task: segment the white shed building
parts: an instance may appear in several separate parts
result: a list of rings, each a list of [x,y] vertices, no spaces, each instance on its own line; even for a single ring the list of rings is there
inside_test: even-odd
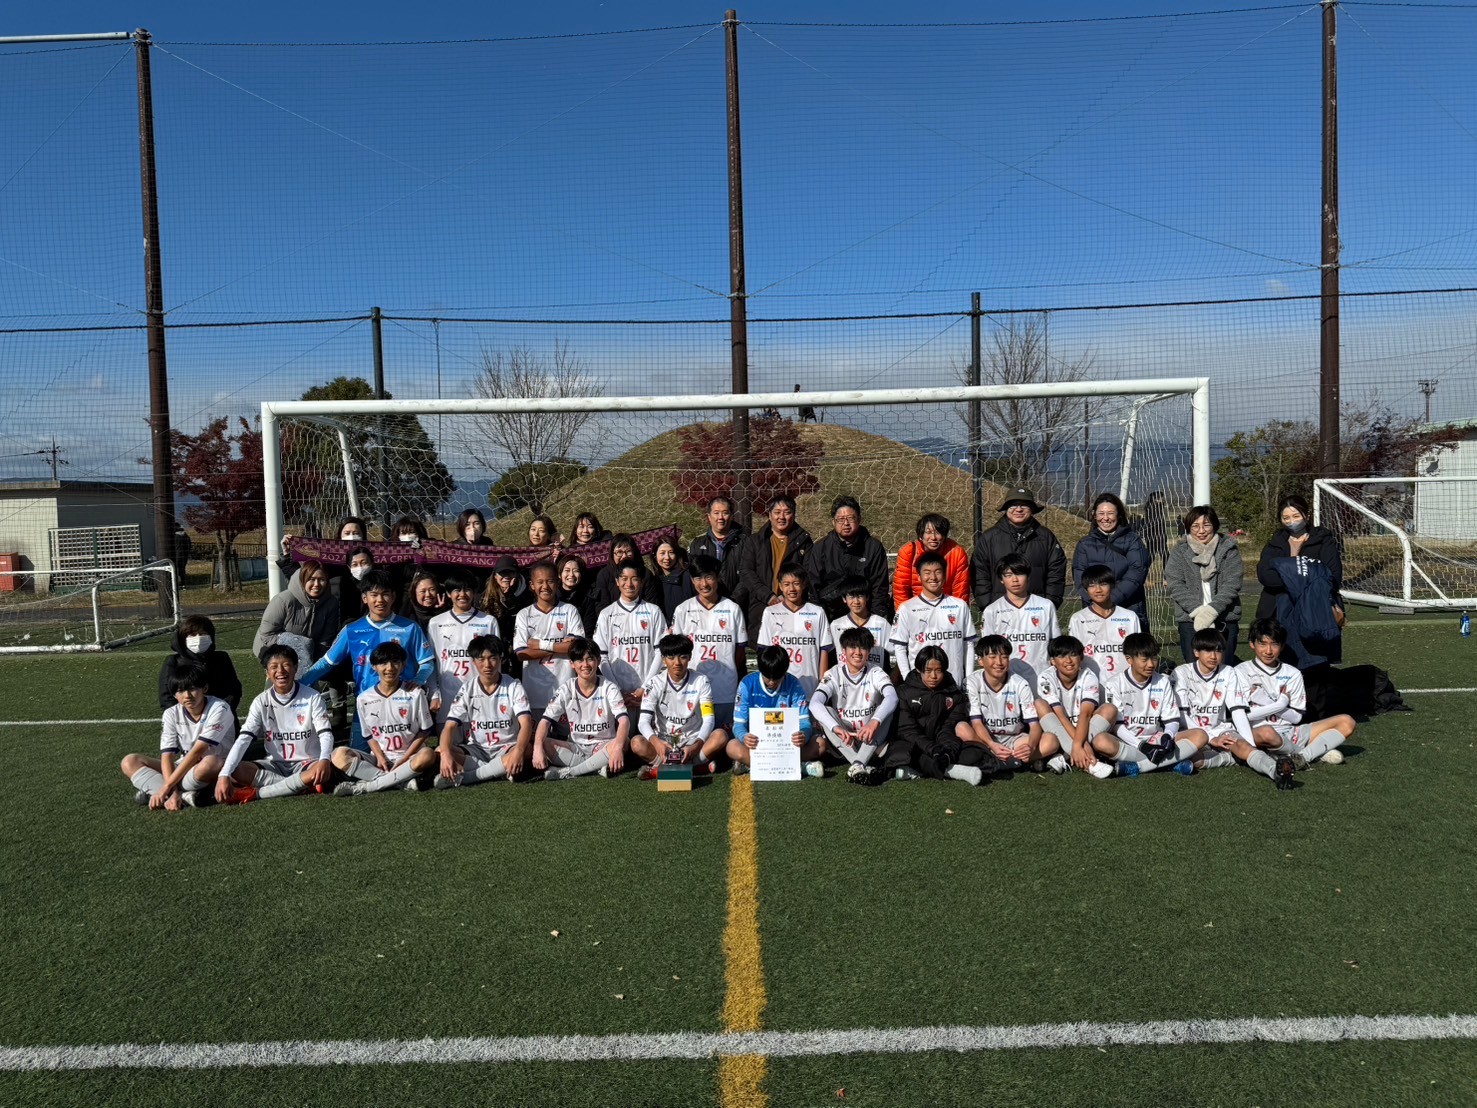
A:
[[[1415,531],[1424,538],[1458,542],[1477,542],[1477,419],[1439,425],[1465,431],[1464,437],[1449,449],[1434,451],[1422,456],[1417,465],[1417,476],[1461,477],[1472,479],[1447,483],[1419,483],[1415,485],[1414,516]]]

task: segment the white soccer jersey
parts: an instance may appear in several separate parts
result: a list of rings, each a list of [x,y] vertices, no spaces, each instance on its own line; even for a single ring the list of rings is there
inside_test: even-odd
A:
[[[1269,671],[1254,658],[1235,667],[1246,684],[1249,707],[1254,708],[1274,703],[1286,695],[1289,701],[1288,708],[1301,716],[1307,709],[1305,683],[1301,672],[1287,663],[1280,663],[1276,669]],[[1257,722],[1257,726],[1271,726],[1284,740],[1293,733],[1297,725],[1279,713],[1275,713]]]
[[[1181,710],[1181,720],[1188,728],[1213,729],[1229,723],[1232,709],[1247,707],[1248,693],[1244,679],[1235,669],[1222,665],[1209,678],[1201,673],[1197,664],[1193,662],[1176,667],[1172,681]]]
[[[830,632],[836,657],[840,659],[841,646],[839,636],[844,631],[857,626],[865,627],[873,635],[874,645],[868,656],[868,665],[880,668],[885,673],[887,668],[889,644],[892,632],[891,623],[875,613],[869,616],[865,623],[857,625],[849,612],[830,623]]]
[[[409,689],[403,685],[393,693],[385,694],[376,685],[358,696],[356,703],[361,732],[366,738],[377,741],[392,767],[402,761],[416,737],[432,730],[434,725],[425,690],[420,687]]]
[[[674,741],[679,745],[685,745],[697,739],[705,720],[713,717],[713,698],[710,684],[702,675],[690,670],[682,685],[674,685],[665,671],[651,676],[644,684],[641,705],[642,717],[651,713],[655,736],[665,741]]]
[[[235,737],[234,719],[229,704],[218,698],[207,695],[200,719],[192,719],[183,705],[177,703],[163,712],[160,745],[161,754],[167,753],[182,757],[190,752],[196,743],[202,741],[209,744],[204,756],[215,755],[225,757]]]
[[[627,605],[623,599],[618,599],[599,614],[592,638],[604,654],[600,666],[601,674],[616,684],[624,694],[640,689],[648,678],[662,670],[657,644],[667,631],[667,623],[662,611],[650,602],[638,600],[635,605]]]
[[[589,750],[615,739],[619,720],[627,715],[621,690],[611,680],[597,678],[597,688],[588,696],[579,690],[577,679],[572,679],[561,685],[543,712],[544,718],[556,722],[563,718],[568,725],[571,741]]]
[[[1037,696],[1049,706],[1060,705],[1067,718],[1074,724],[1079,721],[1083,704],[1087,701],[1100,706],[1103,702],[1103,692],[1098,676],[1084,665],[1072,687],[1066,686],[1055,668],[1050,666],[1038,677]]]
[[[1125,671],[1103,682],[1103,691],[1107,703],[1114,705],[1118,713],[1118,732],[1120,737],[1135,740],[1142,739],[1164,730],[1166,724],[1179,721],[1179,708],[1171,680],[1167,674],[1156,673],[1145,686],[1139,684]]]
[[[530,641],[537,640],[542,648],[569,637],[584,637],[585,631],[579,612],[568,603],[558,603],[548,612],[544,612],[535,604],[521,609],[515,617],[514,652],[526,649]],[[546,707],[559,687],[573,679],[573,670],[566,656],[551,655],[537,660],[525,660],[521,679],[532,710],[539,713]]]
[[[891,682],[884,670],[875,665],[868,664],[859,675],[854,675],[844,663],[830,669],[821,680],[815,694],[824,698],[825,705],[843,723],[852,728],[864,725],[871,720],[882,703],[887,689],[892,688]]]
[[[435,654],[437,679],[441,700],[438,721],[445,721],[450,705],[473,669],[468,653],[468,646],[473,638],[483,635],[496,635],[498,631],[497,621],[493,616],[475,609],[464,616],[452,611],[443,612],[431,618],[427,626],[427,639]]]
[[[1024,733],[1039,718],[1034,705],[1035,693],[1025,679],[1018,673],[1009,672],[1000,691],[990,688],[982,670],[977,669],[969,675],[966,687],[971,719],[980,719],[996,741]]]
[[[792,612],[784,602],[766,607],[762,620],[757,641],[763,645],[780,645],[790,656],[789,674],[797,678],[807,696],[814,691],[820,676],[821,651],[832,646],[829,622],[821,608],[809,602]]]
[[[954,597],[946,595],[932,602],[921,594],[904,603],[893,622],[889,645],[894,654],[900,674],[904,677],[913,669],[913,663],[919,651],[929,645],[941,646],[948,658],[948,670],[958,684],[964,685],[969,676],[969,648],[976,638],[976,629],[968,605]]]
[[[311,687],[297,683],[285,699],[270,686],[254,699],[239,734],[242,756],[250,740],[259,739],[265,744],[267,758],[301,765],[331,757],[333,745],[333,735],[328,711],[323,696]],[[233,771],[240,762],[233,747],[231,758],[227,759],[226,772]]]
[[[671,628],[673,633],[686,635],[694,644],[693,669],[708,679],[715,704],[730,704],[735,701],[739,676],[737,668],[737,649],[747,641],[747,628],[743,612],[732,599],[722,598],[710,609],[705,607],[700,599],[693,597],[680,603],[674,612]]]
[[[1136,612],[1118,606],[1106,617],[1100,616],[1089,607],[1079,611],[1070,618],[1068,632],[1084,644],[1084,666],[1095,671],[1104,682],[1116,677],[1126,669],[1121,645],[1128,635],[1137,633],[1142,629]]]
[[[1012,671],[1023,677],[1034,687],[1037,679],[1044,670],[1050,668],[1047,650],[1048,642],[1060,634],[1056,609],[1050,600],[1032,593],[1021,606],[1017,607],[1008,596],[1001,596],[982,611],[978,635],[1002,635],[1012,646]]]
[[[479,745],[490,750],[499,750],[516,743],[521,720],[532,713],[522,682],[504,674],[491,692],[484,690],[479,677],[474,675],[463,684],[449,710],[448,719],[464,725],[466,743]]]

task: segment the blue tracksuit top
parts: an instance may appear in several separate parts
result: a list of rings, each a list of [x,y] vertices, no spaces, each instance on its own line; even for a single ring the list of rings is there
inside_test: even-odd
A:
[[[376,685],[379,680],[369,661],[374,648],[382,642],[397,641],[405,648],[408,658],[406,680],[424,686],[431,683],[435,674],[435,655],[418,624],[402,616],[393,615],[383,623],[376,623],[366,615],[342,628],[326,652],[299,679],[302,684],[311,685],[322,678],[331,668],[348,658],[352,664],[357,692],[361,693]]]

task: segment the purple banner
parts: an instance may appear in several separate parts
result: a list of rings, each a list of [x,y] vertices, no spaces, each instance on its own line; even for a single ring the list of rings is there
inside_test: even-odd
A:
[[[504,557],[512,557],[523,568],[541,561],[551,562],[564,553],[576,554],[592,570],[609,562],[610,542],[580,546],[556,548],[478,546],[437,540],[417,540],[413,542],[362,542],[307,538],[294,536],[287,539],[285,544],[288,556],[298,563],[311,558],[330,564],[345,564],[351,550],[361,546],[369,546],[376,565],[393,565],[411,563],[430,565],[452,565],[491,569]],[[675,524],[632,534],[639,552],[644,555],[651,554],[664,541],[677,542],[679,533]]]

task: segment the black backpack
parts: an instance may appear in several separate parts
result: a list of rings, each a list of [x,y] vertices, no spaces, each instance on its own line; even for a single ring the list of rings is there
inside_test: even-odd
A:
[[[1374,665],[1365,664],[1341,668],[1329,665],[1315,667],[1304,672],[1308,706],[1306,718],[1310,720],[1324,719],[1339,714],[1347,714],[1362,722],[1384,712],[1414,710],[1406,704],[1387,672]]]

